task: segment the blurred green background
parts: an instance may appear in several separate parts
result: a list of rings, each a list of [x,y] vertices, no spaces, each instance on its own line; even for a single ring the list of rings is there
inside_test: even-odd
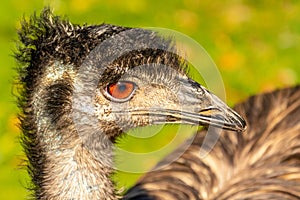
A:
[[[132,27],[162,27],[177,30],[195,39],[205,48],[217,65],[225,83],[227,100],[230,105],[240,101],[253,94],[295,84],[300,82],[300,1],[292,0],[279,1],[255,0],[235,0],[213,1],[191,0],[168,0],[164,1],[158,0],[114,0],[110,1],[98,0],[69,0],[65,1],[59,0],[48,1],[30,0],[12,0],[8,1],[2,0],[0,10],[0,58],[1,62],[0,77],[0,199],[25,199],[27,194],[24,188],[28,179],[25,172],[20,166],[23,156],[18,137],[20,133],[16,125],[18,121],[16,117],[17,110],[11,86],[16,75],[14,69],[15,65],[12,52],[15,48],[14,42],[17,38],[15,29],[19,27],[19,21],[24,15],[29,16],[35,11],[40,12],[45,5],[52,5],[56,14],[65,15],[74,23],[98,24],[103,22]],[[131,185],[138,176],[119,172],[116,179],[121,183],[119,185]],[[125,143],[121,141],[121,145],[125,145],[127,139],[124,139]]]

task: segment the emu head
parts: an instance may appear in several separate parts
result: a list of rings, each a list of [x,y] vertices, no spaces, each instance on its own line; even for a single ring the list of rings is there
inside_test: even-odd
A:
[[[145,126],[153,124],[172,123],[181,123],[195,125],[213,126],[235,131],[243,131],[246,125],[244,120],[217,97],[187,75],[187,65],[185,60],[176,53],[176,50],[171,41],[158,36],[158,34],[152,31],[140,29],[127,29],[103,41],[91,51],[82,64],[75,79],[74,83],[73,108],[75,111],[74,119],[81,126],[88,124],[103,132],[112,140],[121,133],[129,129],[140,126]],[[90,116],[90,117],[82,119],[83,116]]]

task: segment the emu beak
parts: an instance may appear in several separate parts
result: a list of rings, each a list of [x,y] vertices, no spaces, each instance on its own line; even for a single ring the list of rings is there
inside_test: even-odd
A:
[[[168,106],[162,109],[156,111],[152,110],[151,114],[158,116],[154,121],[154,123],[184,123],[188,124],[197,125],[211,126],[218,127],[223,129],[241,132],[246,129],[246,123],[244,119],[232,109],[230,108],[216,96],[210,92],[198,83],[190,79],[180,79],[180,88],[178,96],[179,100],[179,105],[177,102],[177,107],[173,106],[172,108]],[[164,122],[163,121],[162,117],[164,117]]]
[[[188,121],[194,124],[209,125],[229,130],[242,132],[246,129],[246,123],[244,119],[232,109],[230,108],[215,95],[211,93],[206,89],[198,83],[190,79],[186,80],[180,80],[183,86],[181,90],[182,94],[178,95],[181,97],[183,103],[182,120],[188,122]]]
[[[238,114],[233,110],[230,108],[217,97],[213,94],[209,93],[206,91],[207,92],[206,97],[206,101],[210,101],[205,103],[210,103],[211,105],[206,108],[199,108],[198,114],[196,118],[194,119],[198,119],[200,123],[205,124],[203,125],[208,124],[214,126],[229,130],[241,132],[245,130],[246,130],[246,123],[244,119]]]

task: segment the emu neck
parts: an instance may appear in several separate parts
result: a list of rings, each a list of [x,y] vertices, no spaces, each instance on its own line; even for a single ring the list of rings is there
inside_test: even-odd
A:
[[[112,168],[112,144],[107,137],[104,136],[94,141],[98,153],[96,158],[87,147],[79,136],[71,116],[72,103],[71,99],[72,93],[73,71],[72,67],[68,68],[64,65],[63,73],[59,72],[60,68],[54,64],[54,68],[49,67],[50,71],[45,73],[46,75],[42,78],[38,88],[33,93],[32,98],[33,120],[36,128],[33,130],[35,143],[32,149],[28,149],[29,153],[29,160],[31,163],[32,179],[35,186],[35,195],[37,199],[105,199],[110,200],[117,199],[114,187],[111,180]],[[93,126],[85,130],[86,134],[93,133]]]
[[[115,193],[113,185],[110,179],[112,171],[112,167],[107,165],[107,162],[111,162],[111,158],[107,154],[103,154],[104,163],[94,158],[86,148],[81,143],[80,138],[73,137],[75,138],[69,139],[53,148],[44,148],[45,161],[44,166],[44,176],[42,180],[40,180],[42,184],[41,187],[42,197],[48,199],[114,199]],[[52,146],[45,141],[44,146]],[[48,133],[44,132],[45,136]]]

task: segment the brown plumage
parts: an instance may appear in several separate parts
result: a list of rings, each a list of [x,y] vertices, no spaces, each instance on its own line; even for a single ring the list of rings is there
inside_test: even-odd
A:
[[[209,133],[205,130],[199,132],[190,147],[175,162],[168,164],[172,157],[167,158],[158,165],[159,170],[150,172],[140,179],[139,183],[127,193],[128,199],[241,199],[300,199],[300,86],[297,86],[251,97],[244,102],[235,106],[235,110],[241,114],[246,120],[249,128],[242,134],[224,131],[217,133],[220,130],[210,130]],[[201,146],[207,133],[220,138],[219,139],[213,149],[205,156],[201,156],[205,147]],[[160,184],[160,188],[154,187]],[[180,153],[179,149],[176,153]],[[184,146],[180,149],[185,149]]]

